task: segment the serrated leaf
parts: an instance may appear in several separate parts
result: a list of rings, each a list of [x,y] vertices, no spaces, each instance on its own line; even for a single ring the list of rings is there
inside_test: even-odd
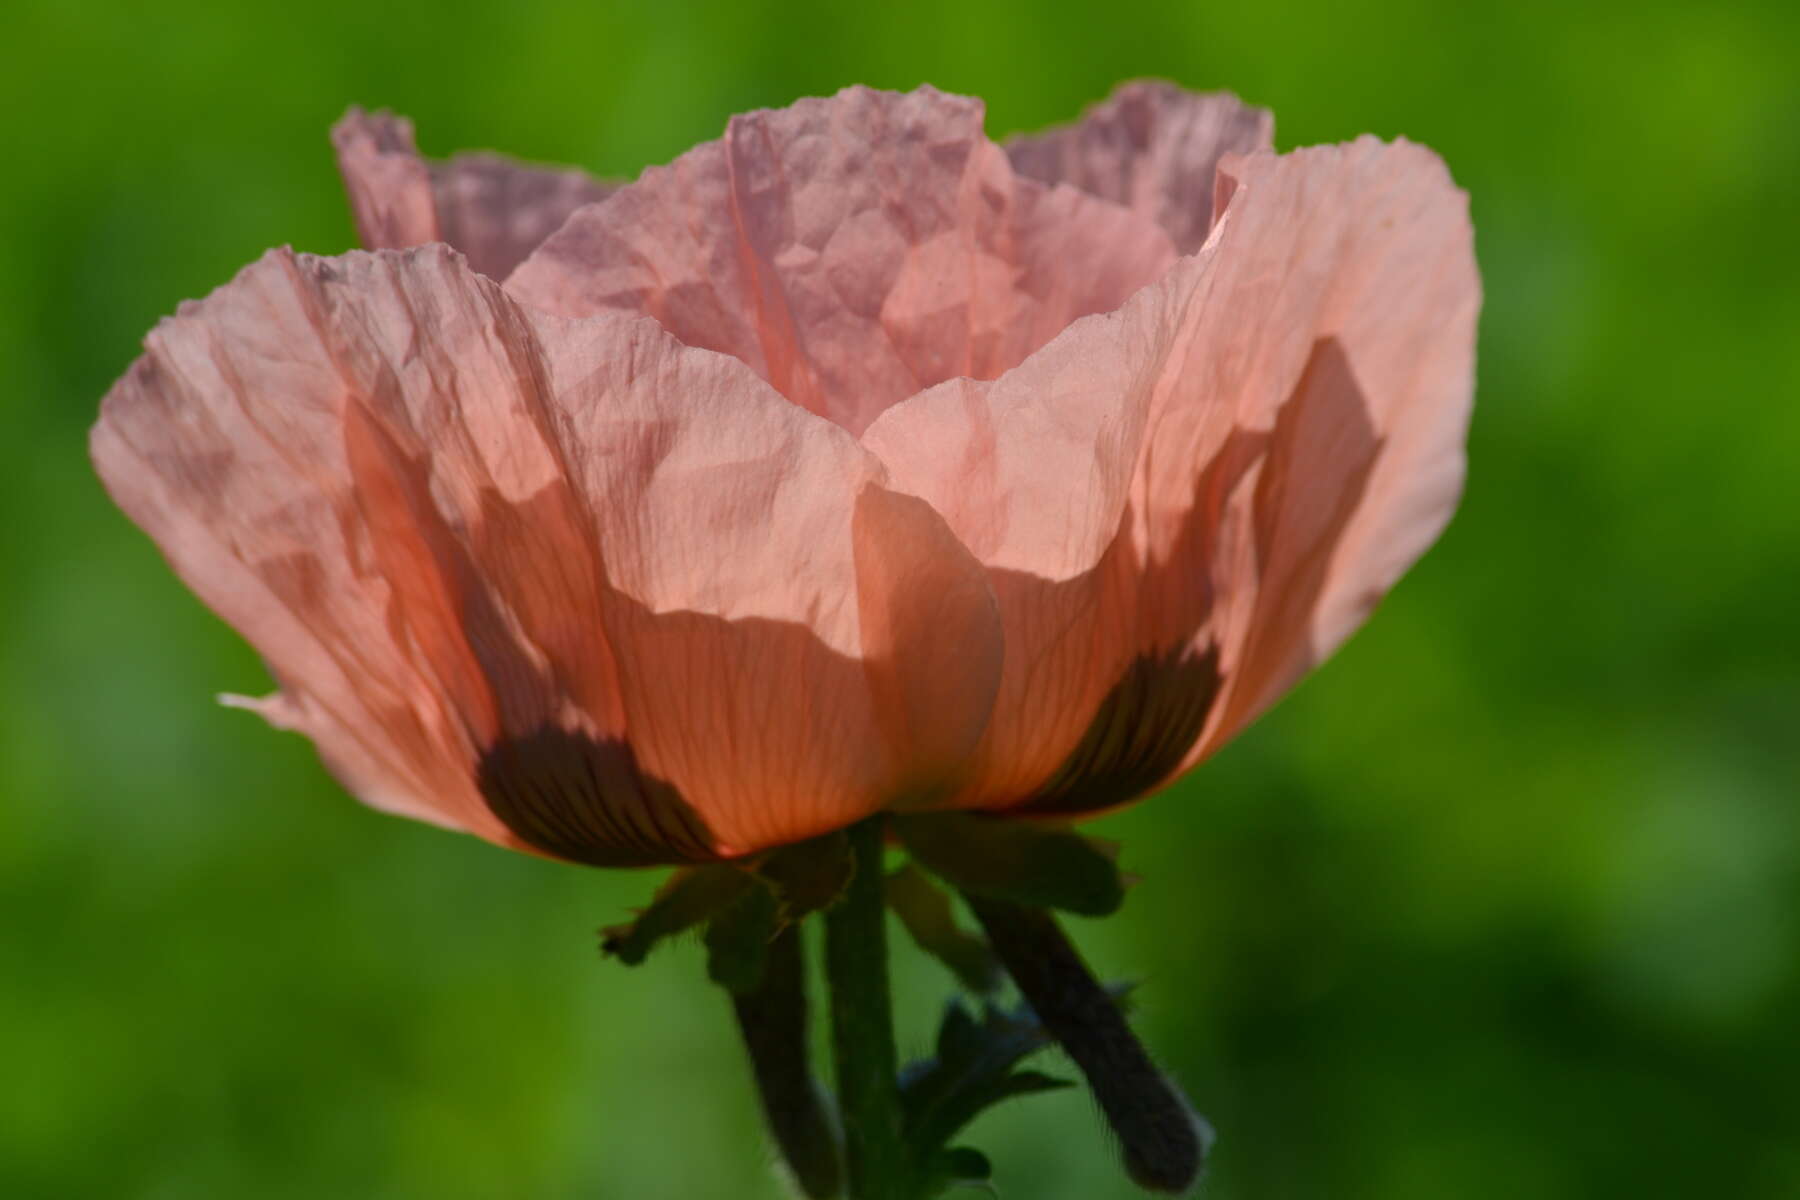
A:
[[[918,862],[965,893],[1034,908],[1053,908],[1089,916],[1104,916],[1118,910],[1125,892],[1124,880],[1107,850],[1068,828],[1039,823],[949,812],[895,816],[892,827]]]
[[[971,1058],[980,1053],[984,1044],[983,1028],[960,1001],[953,1000],[948,1004],[938,1032],[935,1047],[939,1061],[956,1062]]]
[[[912,863],[889,874],[886,883],[887,902],[916,944],[948,967],[968,990],[982,995],[998,989],[1005,975],[986,940],[957,926],[950,897]]]
[[[1050,1037],[1027,1009],[1012,1013],[990,1005],[978,1022],[959,1001],[949,1003],[937,1035],[937,1057],[908,1065],[900,1080],[905,1136],[919,1161],[928,1161],[978,1113],[1007,1099],[1070,1085],[1038,1071],[1014,1070],[1019,1061],[1049,1044]]]
[[[721,864],[678,870],[659,888],[648,907],[633,922],[602,929],[601,951],[631,966],[639,965],[658,942],[686,931],[714,917],[758,885],[754,877],[735,867]]]

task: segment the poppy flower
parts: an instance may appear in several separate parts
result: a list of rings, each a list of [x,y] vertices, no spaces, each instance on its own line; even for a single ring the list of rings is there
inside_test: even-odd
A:
[[[1064,129],[998,144],[985,137],[981,103],[924,88],[904,95],[860,88],[732,118],[723,137],[621,186],[486,155],[425,162],[401,118],[351,112],[334,136],[366,251],[322,258],[278,248],[159,325],[104,403],[91,451],[106,488],[194,591],[263,654],[280,690],[244,705],[311,738],[342,785],[370,805],[564,859],[612,866],[734,858],[839,829],[879,811],[973,810],[1080,817],[1151,793],[1214,752],[1345,639],[1448,521],[1461,487],[1479,292],[1465,198],[1429,149],[1371,139],[1275,154],[1269,115],[1230,98],[1139,82]]]

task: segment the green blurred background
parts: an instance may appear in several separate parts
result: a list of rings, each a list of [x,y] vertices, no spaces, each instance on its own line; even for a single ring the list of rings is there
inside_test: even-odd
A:
[[[1471,194],[1487,291],[1470,487],[1460,518],[1360,637],[1249,734],[1169,794],[1101,824],[1145,879],[1119,918],[1075,930],[1099,970],[1142,978],[1140,1027],[1222,1133],[1207,1194],[1220,1200],[1800,1196],[1800,474],[1800,44],[1794,8],[1645,3],[1132,5],[735,3],[231,5],[10,0],[0,18],[0,121],[9,176],[0,203],[0,1014],[0,1195],[11,1197],[709,1198],[778,1196],[725,1006],[688,945],[631,972],[597,959],[592,932],[645,895],[654,877],[552,865],[365,811],[333,788],[305,743],[209,699],[266,685],[256,657],[184,591],[91,478],[83,441],[97,401],[155,320],[277,242],[329,253],[352,244],[325,130],[351,101],[410,112],[428,152],[487,146],[625,176],[719,133],[728,114],[858,82],[983,94],[996,134],[1067,119],[1127,76],[1160,75],[1272,106],[1283,148],[1375,131],[1434,145]],[[1085,1098],[1074,1092],[1020,1102],[976,1127],[1007,1198],[1131,1196]],[[904,1045],[920,1049],[948,978],[905,946],[898,954]]]

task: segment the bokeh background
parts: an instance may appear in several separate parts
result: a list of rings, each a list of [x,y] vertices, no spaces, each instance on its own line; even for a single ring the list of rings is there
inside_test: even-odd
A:
[[[818,0],[244,5],[9,0],[0,16],[0,365],[0,1194],[10,1197],[775,1198],[739,1048],[692,945],[631,972],[597,958],[593,936],[655,883],[532,860],[363,810],[334,789],[304,743],[208,699],[266,686],[258,660],[180,587],[91,477],[83,442],[97,402],[158,316],[220,283],[271,243],[333,253],[353,242],[324,135],[349,102],[410,112],[428,153],[489,146],[624,177],[719,133],[728,114],[858,82],[984,94],[995,134],[1066,120],[1127,76],[1160,75],[1272,106],[1283,148],[1375,131],[1436,146],[1471,194],[1487,291],[1469,494],[1451,531],[1347,649],[1238,743],[1168,794],[1102,824],[1145,879],[1119,917],[1075,930],[1099,970],[1142,979],[1140,1027],[1222,1133],[1207,1194],[1217,1200],[1800,1197],[1800,285],[1800,11],[1782,4],[1389,3],[1089,5],[941,0],[858,7]],[[1070,1092],[1021,1102],[975,1127],[1007,1198],[1130,1197],[1086,1099]],[[919,1050],[949,978],[901,947],[902,1042]]]

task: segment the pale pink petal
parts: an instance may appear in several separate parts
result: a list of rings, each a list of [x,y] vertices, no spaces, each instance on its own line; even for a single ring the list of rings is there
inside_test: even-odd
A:
[[[1214,174],[1219,160],[1228,153],[1248,153],[1272,148],[1273,118],[1267,110],[1249,106],[1227,93],[1193,93],[1163,81],[1135,81],[1120,86],[1108,100],[1089,109],[1076,124],[1009,139],[1004,146],[1019,174],[1051,184],[1065,183],[1127,207],[1156,221],[1184,255],[1200,249],[1214,218]]]
[[[403,248],[441,240],[461,251],[476,271],[502,280],[579,207],[602,200],[616,188],[576,169],[528,164],[487,152],[459,154],[444,162],[423,160],[416,148],[411,121],[385,112],[370,114],[354,108],[334,127],[332,135],[362,241],[368,248]]]
[[[1441,529],[1457,499],[1472,383],[1473,321],[1479,297],[1464,198],[1428,150],[1365,140],[1350,146],[1227,161],[1237,192],[1207,244],[1113,314],[1084,320],[993,384],[956,381],[890,409],[864,436],[901,486],[934,504],[990,571],[1008,638],[999,699],[961,805],[1083,812],[1132,799],[1221,743],[1334,647]]]
[[[441,240],[428,167],[416,149],[412,124],[409,119],[385,112],[368,113],[354,107],[333,127],[331,137],[361,243],[371,249],[405,248]]]
[[[1234,192],[1216,260],[1217,314],[1211,337],[1191,350],[1187,361],[1240,398],[1234,429],[1222,435],[1202,396],[1166,406],[1153,427],[1156,444],[1168,449],[1143,475],[1151,555],[1175,558],[1189,517],[1176,516],[1191,488],[1178,464],[1183,454],[1210,459],[1213,447],[1266,430],[1269,450],[1253,489],[1246,482],[1219,518],[1213,577],[1218,609],[1198,641],[1220,647],[1226,688],[1186,766],[1216,748],[1266,708],[1353,632],[1446,525],[1460,496],[1474,380],[1475,325],[1481,294],[1465,197],[1432,151],[1403,141],[1389,145],[1367,137],[1350,144],[1225,161],[1222,170]]]
[[[404,253],[321,259],[276,252],[151,336],[148,352],[108,398],[93,440],[97,466],[122,507],[153,535],[189,584],[263,652],[284,689],[262,712],[313,737],[338,777],[369,801],[563,857],[606,863],[692,859],[754,851],[836,827],[920,788],[942,790],[984,723],[999,658],[998,627],[982,573],[928,507],[884,490],[879,463],[845,433],[792,407],[733,359],[684,347],[649,322],[608,317],[578,322],[522,310],[442,246]],[[919,664],[950,675],[924,679],[893,647],[935,621],[954,631],[968,653],[961,664],[923,655]],[[903,585],[922,577],[938,585],[927,595]]]
[[[429,163],[442,240],[463,252],[474,269],[495,279],[504,279],[580,207],[601,201],[620,185],[601,181],[576,169],[522,163],[492,152],[454,154],[448,161]]]
[[[319,340],[290,255],[276,251],[206,302],[188,305],[148,336],[147,351],[108,395],[90,443],[95,464],[112,497],[160,546],[183,581],[262,652],[285,692],[260,708],[274,723],[308,733],[346,784],[374,806],[496,837],[503,833],[456,762],[472,757],[474,736],[492,731],[492,715],[451,713],[434,683],[422,676],[400,630],[391,626],[391,588],[369,568],[367,531],[357,519],[342,434],[342,381],[327,355],[306,348]]]
[[[1072,188],[1050,188],[1015,175],[1003,152],[983,135],[981,103],[924,89],[903,95],[853,87],[833,97],[733,118],[723,139],[700,147],[575,215],[506,281],[508,290],[531,306],[572,316],[619,309],[651,316],[688,345],[718,350],[746,362],[790,400],[859,434],[888,405],[949,378],[998,376],[1081,315],[1109,310],[1162,273],[1174,256],[1171,244],[1152,222]]]

